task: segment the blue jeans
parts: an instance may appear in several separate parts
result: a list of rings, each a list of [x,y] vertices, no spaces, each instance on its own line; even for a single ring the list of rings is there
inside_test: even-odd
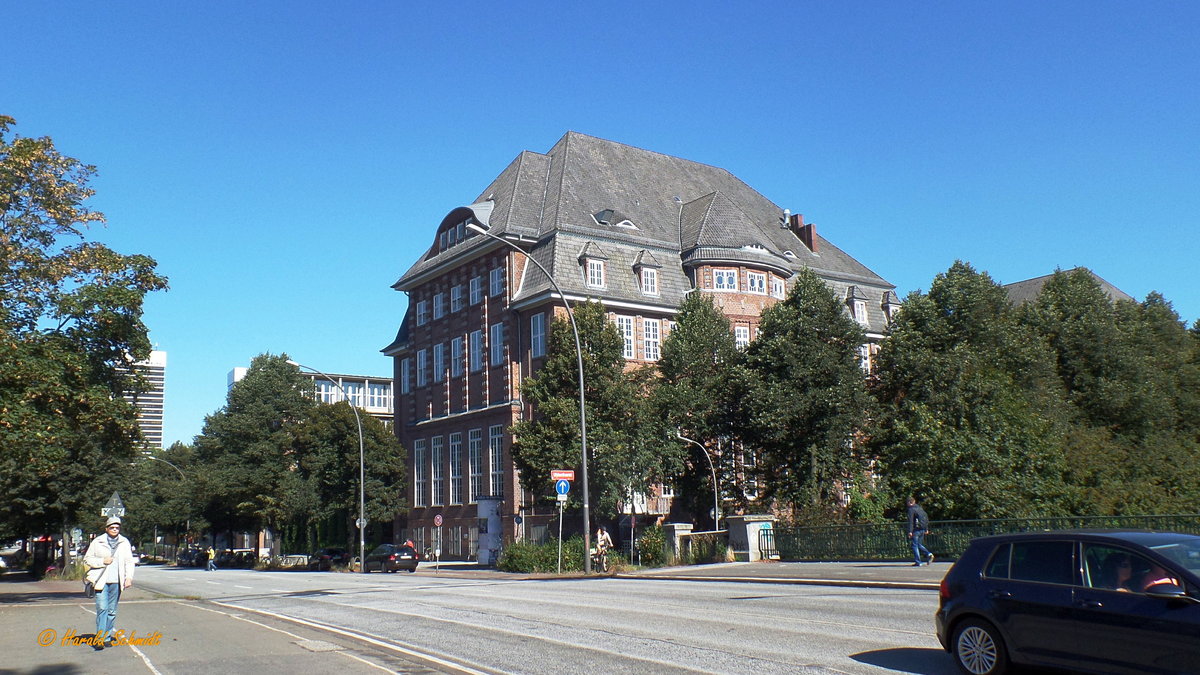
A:
[[[911,544],[915,562],[919,564],[925,562],[925,558],[922,558],[921,553],[924,553],[927,558],[933,555],[930,551],[923,546],[923,538],[927,531],[923,529],[918,529],[913,532],[911,539]]]
[[[206,571],[215,571],[218,569],[215,563],[215,559],[211,558],[207,561]]]
[[[96,611],[96,637],[102,636],[106,639],[112,635],[117,611],[117,607],[121,591],[118,583],[101,584],[96,591],[95,599]]]

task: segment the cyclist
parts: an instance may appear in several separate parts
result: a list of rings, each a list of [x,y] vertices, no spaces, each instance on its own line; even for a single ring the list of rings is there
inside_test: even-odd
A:
[[[612,548],[613,544],[612,540],[605,527],[601,525],[596,534],[596,552],[598,561],[602,571],[607,571],[608,551]]]

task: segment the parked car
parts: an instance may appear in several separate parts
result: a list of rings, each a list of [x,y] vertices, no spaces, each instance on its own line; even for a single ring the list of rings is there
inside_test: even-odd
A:
[[[974,539],[940,584],[940,605],[935,617],[938,640],[967,675],[997,675],[1008,671],[1010,664],[1056,668],[1078,673],[1200,673],[1200,536],[1167,532],[1085,530],[1009,534]]]
[[[326,571],[331,569],[333,565],[345,566],[349,564],[353,558],[352,554],[344,548],[328,547],[322,548],[309,555],[308,562],[308,569],[318,571]]]
[[[400,569],[407,569],[410,573],[416,571],[421,556],[413,547],[394,544],[382,544],[368,554],[365,561],[364,571],[369,572],[375,569],[387,572],[394,572]]]

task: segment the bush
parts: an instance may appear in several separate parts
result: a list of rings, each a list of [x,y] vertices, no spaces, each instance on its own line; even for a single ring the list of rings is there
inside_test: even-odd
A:
[[[663,530],[659,525],[643,530],[641,535],[638,539],[641,565],[649,567],[663,567],[667,561],[666,542]]]
[[[497,564],[498,569],[509,572],[534,573],[553,573],[558,571],[558,540],[553,538],[544,544],[535,544],[523,541],[515,542],[505,546]],[[562,550],[562,571],[567,572],[583,571],[584,543],[582,537],[576,536],[563,541]]]

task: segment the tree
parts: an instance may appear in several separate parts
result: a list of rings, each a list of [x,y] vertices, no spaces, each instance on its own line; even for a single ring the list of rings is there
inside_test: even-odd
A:
[[[810,269],[801,271],[786,299],[763,311],[758,336],[747,348],[747,368],[751,377],[744,408],[748,437],[761,453],[758,463],[765,498],[829,514],[840,504],[842,491],[862,473],[865,468],[855,449],[855,439],[862,433],[870,412],[858,350],[866,341],[862,330],[826,284]]]
[[[287,499],[290,516],[303,524],[309,550],[318,545],[316,527],[322,521],[340,517],[350,538],[342,543],[352,550],[357,529],[353,524],[359,514],[359,447],[358,424],[350,404],[343,402],[316,405],[295,428],[291,454],[295,459],[294,484]],[[389,521],[404,509],[405,451],[393,434],[376,418],[361,413],[363,437],[363,455],[365,508],[367,521]]]
[[[244,378],[230,388],[225,406],[207,417],[201,433],[195,440],[196,457],[207,469],[200,478],[202,491],[206,498],[203,514],[214,526],[228,530],[251,531],[277,527],[295,511],[295,505],[288,502],[289,488],[297,489],[290,425],[304,419],[315,405],[313,383],[288,362],[287,355],[262,354],[254,358]]]
[[[937,276],[928,295],[912,293],[891,325],[891,334],[877,357],[877,381],[872,390],[882,409],[871,446],[879,461],[878,471],[897,495],[916,494],[940,517],[966,519],[1061,514],[1068,506],[1063,448],[1067,414],[1063,408],[1060,388],[1049,351],[1036,333],[1018,321],[1003,289],[967,264],[957,261],[947,272]]]
[[[143,387],[138,378],[124,375],[132,363],[149,356],[150,346],[142,316],[144,295],[167,287],[166,279],[155,272],[155,262],[147,256],[118,254],[99,243],[84,241],[85,229],[104,220],[103,214],[91,210],[82,203],[95,193],[88,184],[96,169],[58,152],[50,138],[26,138],[8,133],[16,121],[0,115],[0,491],[11,497],[0,506],[0,539],[94,521],[109,492],[93,478],[97,475],[122,475],[138,442],[135,411],[120,395]]]
[[[674,327],[663,342],[661,359],[656,364],[660,378],[652,389],[651,404],[657,419],[663,419],[671,437],[677,432],[703,446],[687,444],[682,448],[685,459],[682,470],[674,479],[676,493],[691,514],[707,513],[713,504],[713,488],[709,462],[713,462],[722,499],[733,499],[740,507],[745,505],[745,491],[731,487],[742,483],[735,448],[740,441],[741,424],[737,413],[745,388],[746,375],[743,366],[743,354],[736,346],[729,321],[707,294],[692,293],[681,304]]]
[[[628,499],[630,492],[643,493],[669,473],[678,454],[665,439],[665,430],[653,418],[646,400],[647,372],[626,373],[622,338],[605,316],[602,304],[585,302],[574,307],[583,353],[588,442],[589,494],[599,513],[615,513],[619,503]],[[513,425],[513,461],[520,473],[522,486],[540,495],[550,488],[550,470],[580,467],[578,365],[573,334],[567,320],[558,319],[551,323],[546,361],[537,373],[523,382],[521,395],[535,410],[534,418]]]

